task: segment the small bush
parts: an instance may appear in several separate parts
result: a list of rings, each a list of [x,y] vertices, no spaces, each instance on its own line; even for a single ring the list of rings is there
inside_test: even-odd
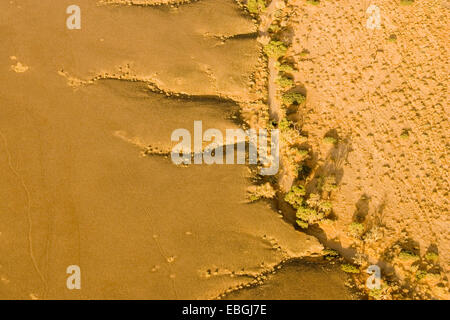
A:
[[[273,41],[273,40],[268,44],[264,46],[264,50],[265,54],[269,57],[275,58],[277,59],[285,55],[287,51],[287,47],[286,46],[283,42],[279,41]]]
[[[399,254],[399,258],[402,260],[416,260],[420,258],[417,255],[410,251],[406,250],[402,250]]]
[[[320,0],[307,0],[307,3],[314,5],[319,5],[320,4]]]
[[[414,3],[414,0],[401,0],[400,3],[402,5],[410,5]]]
[[[324,214],[322,212],[318,212],[317,210],[304,206],[300,206],[297,210],[296,217],[300,220],[301,220],[310,224],[315,223],[319,221],[324,218]]]
[[[247,8],[250,13],[254,14],[258,14],[261,12],[265,11],[266,7],[266,3],[265,0],[248,0],[247,3]]]
[[[348,234],[353,237],[356,238],[360,238],[362,235],[364,231],[364,226],[360,223],[354,222],[350,224],[348,228]]]
[[[302,228],[303,229],[307,229],[309,226],[310,225],[306,222],[299,220],[296,221],[296,222],[298,226]]]
[[[280,121],[280,122],[278,126],[279,129],[283,131],[286,130],[287,130],[291,128],[291,124],[292,124],[288,119],[284,118]]]
[[[339,253],[336,250],[332,249],[324,249],[322,252],[326,260],[331,260],[336,258],[339,257]]]
[[[318,208],[323,212],[326,214],[330,213],[332,209],[332,205],[331,202],[327,201],[320,201]]]
[[[331,192],[337,189],[336,177],[333,175],[329,175],[331,176],[322,177],[320,180],[320,188],[322,191]]]
[[[277,24],[271,24],[269,27],[269,31],[272,33],[277,33],[282,30],[280,26]]]
[[[397,38],[398,37],[394,34],[391,34],[388,39],[389,42],[396,42]]]
[[[409,138],[409,130],[407,129],[403,129],[401,135],[400,133],[400,138],[405,139]]]
[[[427,272],[423,270],[420,270],[416,272],[416,279],[419,280],[419,281],[427,276]]]
[[[327,137],[324,137],[323,141],[325,142],[323,143],[329,144],[333,144],[333,145],[337,143],[337,139],[333,137],[329,136],[325,136]]]
[[[266,183],[262,185],[248,187],[247,192],[247,199],[252,202],[255,201],[259,200],[263,198],[270,199],[274,197],[276,193],[272,186],[269,182]]]
[[[439,257],[437,253],[432,252],[428,252],[425,256],[425,258],[426,260],[434,263],[438,261]]]
[[[289,88],[293,87],[295,83],[294,83],[293,79],[290,78],[283,75],[283,76],[278,77],[277,82],[282,88]]]
[[[306,192],[305,187],[303,186],[293,186],[290,191],[286,194],[284,200],[294,207],[296,209],[297,209],[302,206],[303,202],[303,197],[305,196]]]
[[[287,93],[283,94],[282,98],[282,102],[287,106],[294,105],[292,104],[298,105],[302,104],[306,99],[306,98],[303,94],[296,92],[289,92],[291,93]]]
[[[356,274],[360,273],[360,272],[359,268],[354,265],[350,264],[342,264],[341,267],[342,270],[347,273],[352,273]]]
[[[288,73],[292,73],[294,70],[294,69],[291,65],[287,64],[282,64],[279,66],[279,70],[282,72]]]

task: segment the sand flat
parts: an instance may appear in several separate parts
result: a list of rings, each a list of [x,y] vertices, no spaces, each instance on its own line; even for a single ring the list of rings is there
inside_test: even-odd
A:
[[[83,298],[127,299],[214,298],[229,288],[252,281],[252,276],[273,266],[288,257],[300,257],[321,251],[322,246],[313,238],[297,231],[283,220],[265,203],[247,204],[244,200],[245,190],[250,182],[246,166],[203,166],[177,167],[164,157],[141,157],[141,146],[121,140],[114,133],[121,130],[131,137],[140,137],[144,144],[169,141],[164,136],[173,126],[184,125],[199,115],[212,126],[236,126],[224,117],[223,103],[205,102],[196,104],[143,92],[135,82],[132,86],[117,80],[103,80],[74,88],[57,72],[61,70],[82,78],[119,66],[135,52],[142,52],[134,60],[136,69],[144,74],[158,69],[171,90],[205,95],[216,93],[206,76],[189,62],[184,51],[160,41],[146,42],[137,40],[111,17],[118,8],[100,7],[81,1],[88,31],[83,35],[64,30],[65,2],[14,1],[1,6],[2,23],[0,31],[5,43],[0,49],[0,170],[2,177],[0,184],[0,244],[1,269],[0,298],[78,299]],[[229,81],[228,75],[251,69],[254,43],[250,41],[234,51],[224,47],[223,58],[218,53],[210,63],[207,56],[199,57],[205,62],[222,67],[224,85],[218,89],[223,94],[242,93],[242,82]],[[167,17],[175,13],[149,8],[123,8],[126,23],[145,24],[139,35],[160,26],[146,14]],[[199,40],[201,28],[188,29],[181,18],[179,24],[169,24],[198,52],[213,56],[216,49],[205,50],[204,44],[210,45],[212,40]],[[69,291],[66,287],[66,267],[75,264],[82,269],[82,291]],[[30,67],[26,72],[18,73],[11,70],[11,55]],[[187,87],[168,81],[189,74]],[[104,37],[107,44],[109,35],[115,37],[110,47],[103,47],[98,38]],[[162,56],[161,61],[142,49],[147,46]],[[101,33],[107,23],[112,26],[108,34]],[[209,27],[211,16],[199,23]],[[242,33],[252,30],[246,21]],[[218,6],[217,13],[230,8]],[[244,19],[236,10],[236,20]],[[168,56],[170,61],[156,66]],[[170,70],[183,71],[180,76]],[[88,28],[95,21],[97,28]],[[163,35],[169,37],[169,32],[162,30]],[[213,32],[220,32],[214,24]]]

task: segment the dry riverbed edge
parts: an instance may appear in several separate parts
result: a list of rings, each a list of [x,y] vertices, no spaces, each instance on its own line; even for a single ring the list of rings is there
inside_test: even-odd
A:
[[[396,28],[392,23],[406,25],[411,22],[408,12],[420,11],[421,20],[419,26],[427,26],[427,35],[424,45],[420,47],[429,55],[421,61],[417,59],[415,68],[431,66],[433,75],[446,68],[439,67],[442,55],[447,56],[443,44],[448,43],[448,32],[436,34],[442,27],[439,21],[445,21],[448,14],[448,7],[441,6],[436,2],[430,2],[429,6],[425,4],[414,4],[410,7],[402,7],[400,3],[394,4],[380,3],[383,13],[389,12],[389,16],[384,15],[383,31],[375,38],[371,32],[368,40],[364,16],[366,7],[362,4],[354,6],[349,2],[343,6],[326,1],[318,1],[313,5],[305,1],[279,1],[279,18],[271,36],[275,36],[275,41],[283,41],[289,49],[281,54],[283,60],[293,63],[294,82],[304,93],[308,92],[308,98],[292,121],[298,121],[308,134],[308,141],[312,147],[311,158],[305,163],[314,170],[309,176],[314,180],[327,170],[339,174],[344,170],[352,170],[348,166],[349,155],[358,154],[356,148],[352,148],[351,137],[346,131],[351,131],[352,122],[345,114],[345,108],[340,109],[333,118],[328,117],[324,118],[323,114],[332,113],[336,106],[330,103],[327,107],[332,109],[324,109],[327,90],[333,95],[327,99],[339,101],[341,107],[354,108],[355,102],[349,102],[346,88],[337,81],[336,86],[342,90],[332,90],[323,84],[322,73],[340,79],[334,75],[343,72],[340,65],[345,61],[340,59],[346,54],[338,45],[351,48],[366,47],[369,58],[374,51],[378,57],[383,54],[382,46],[391,46],[394,41],[389,29]],[[391,206],[397,206],[396,201],[405,202],[397,199],[388,200],[386,191],[392,186],[401,191],[401,185],[394,179],[384,180],[384,185],[374,188],[372,179],[368,179],[362,192],[360,177],[354,182],[354,176],[344,174],[344,183],[334,192],[331,198],[334,210],[334,219],[325,219],[316,226],[309,228],[307,232],[316,236],[325,244],[337,250],[351,262],[360,265],[360,273],[372,262],[382,266],[384,283],[382,290],[367,292],[374,298],[380,299],[393,298],[441,298],[445,299],[449,297],[448,285],[449,221],[448,210],[444,206],[449,203],[445,193],[448,188],[445,160],[441,171],[435,173],[436,167],[432,166],[431,185],[446,186],[433,192],[438,202],[419,208],[425,211],[429,208],[440,207],[431,220],[427,212],[422,212],[432,232],[423,235],[423,227],[416,223],[418,214],[417,209],[413,209],[416,219],[401,218]],[[448,100],[441,88],[445,78],[445,72],[437,75],[443,82],[439,84],[435,78],[430,78],[437,86],[427,86],[424,92],[436,95],[438,112],[437,119],[431,120],[439,126],[430,132],[435,135],[442,134],[449,125],[442,105],[448,105]],[[359,61],[360,65],[350,59],[355,56],[350,50],[345,60],[346,68],[355,68],[357,79],[367,82],[358,82],[358,88],[370,86],[373,77],[365,78],[363,73],[358,79],[357,75],[365,70],[367,61]],[[269,7],[259,11],[254,9],[254,15],[262,25],[267,25],[266,19],[276,1],[272,1]],[[434,114],[433,105],[425,105],[424,98],[419,95],[418,99],[425,107],[421,113],[430,115]],[[328,56],[323,58],[319,66],[321,74],[315,75],[305,71],[318,69],[315,61],[326,52]],[[354,205],[346,199],[350,193],[362,195],[354,210]],[[342,33],[342,26],[346,26],[346,30],[357,30],[359,37],[346,37]],[[375,100],[369,89],[369,94],[361,98],[358,102],[373,104]],[[411,43],[424,41],[414,32],[407,36]],[[286,207],[281,199],[281,204],[287,218],[292,220],[292,210]],[[420,114],[408,118],[408,122],[421,122]],[[367,276],[362,272],[360,286],[364,290]],[[265,46],[272,40],[261,34],[260,40]],[[331,39],[328,26],[333,26],[340,38],[333,34]],[[377,206],[369,205],[371,197],[382,202]],[[392,97],[396,106],[398,101],[395,94],[383,97],[388,101]],[[446,158],[441,148],[436,148],[437,155],[441,154],[440,159]],[[441,49],[441,56],[435,56],[432,49]],[[358,187],[353,191],[345,190],[344,185]],[[370,107],[357,111],[370,115]],[[364,147],[367,140],[359,145],[353,142],[353,146]],[[344,115],[347,120],[345,124],[338,120]],[[393,86],[388,84],[383,90],[392,90]],[[420,193],[431,191],[421,187]],[[420,147],[425,148],[430,145],[431,141]],[[372,68],[380,68],[376,61]],[[382,237],[375,236],[375,228]],[[390,73],[394,75],[399,72],[394,69]],[[399,114],[392,110],[393,118]],[[440,42],[436,42],[436,37],[442,38]],[[379,147],[375,145],[374,149],[380,152]],[[283,191],[283,184],[279,184],[279,188]],[[400,70],[400,78],[405,75]],[[412,210],[410,206],[402,210]],[[357,171],[366,169],[365,165]],[[373,241],[369,244],[369,235]],[[246,1],[240,3],[245,7]],[[399,52],[400,57],[406,53]],[[358,121],[355,126],[360,129]],[[383,140],[385,135],[379,133]],[[401,138],[408,135],[402,133]],[[280,199],[285,195],[282,191]],[[401,234],[394,230],[402,230]],[[435,18],[429,17],[430,12]],[[262,77],[262,83],[267,78]],[[386,145],[392,144],[387,140]],[[335,57],[338,52],[340,58]],[[344,84],[351,87],[351,83]]]

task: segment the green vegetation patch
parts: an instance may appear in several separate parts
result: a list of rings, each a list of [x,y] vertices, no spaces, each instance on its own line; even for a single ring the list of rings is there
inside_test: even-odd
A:
[[[354,265],[350,264],[342,264],[341,267],[342,270],[347,273],[352,273],[356,274],[360,273],[360,271],[358,267]]]
[[[414,3],[414,0],[401,0],[400,3],[402,5],[410,5]]]
[[[266,1],[264,0],[248,0],[247,3],[247,8],[250,13],[254,14],[258,14],[266,10]]]
[[[277,83],[283,88],[290,88],[294,86],[295,84],[293,80],[293,79],[290,78],[283,75],[279,77],[278,76]]]
[[[337,139],[333,137],[329,136],[325,136],[327,137],[324,137],[323,142],[327,144],[333,144],[333,145],[337,143]]]
[[[268,44],[264,46],[264,53],[269,57],[275,58],[277,59],[285,55],[288,49],[286,45],[282,42],[281,41],[277,41],[271,40]]]
[[[364,225],[360,223],[356,222],[354,222],[349,225],[348,230],[349,235],[355,238],[360,238],[364,232]]]
[[[282,72],[288,73],[292,73],[294,70],[294,68],[289,64],[284,63],[279,66],[279,70]]]
[[[285,195],[285,201],[297,209],[301,207],[303,203],[306,192],[305,188],[306,187],[298,185],[300,186],[293,186],[289,192]]]
[[[434,263],[438,261],[439,257],[437,253],[433,252],[428,252],[425,256],[425,258],[426,260]]]
[[[322,252],[326,260],[331,260],[336,258],[339,257],[339,253],[336,250],[332,249],[324,249]]]
[[[404,261],[411,260],[415,260],[419,259],[419,256],[410,251],[406,250],[402,250],[399,254],[399,256],[398,257],[402,260],[406,260]]]
[[[298,105],[302,104],[306,99],[306,97],[302,94],[298,92],[289,92],[291,93],[286,93],[282,95],[282,102],[287,106],[294,105],[292,104]]]

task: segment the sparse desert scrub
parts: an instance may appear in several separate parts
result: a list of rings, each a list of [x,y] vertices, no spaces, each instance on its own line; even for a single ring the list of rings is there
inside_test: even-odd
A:
[[[435,263],[439,260],[439,257],[437,253],[433,252],[429,252],[425,254],[425,259],[430,262]]]
[[[339,257],[339,252],[333,249],[324,249],[322,252],[325,259],[327,260],[331,260]]]
[[[266,10],[266,1],[264,0],[247,0],[247,8],[249,12],[256,15]]]
[[[275,191],[271,184],[268,182],[264,184],[256,186],[251,186],[247,188],[247,199],[250,201],[256,201],[262,199],[262,198],[269,199],[273,198],[275,195]]]
[[[360,271],[358,267],[354,265],[350,264],[342,264],[340,269],[347,273],[351,273],[356,274],[360,273]]]
[[[423,270],[419,270],[418,272],[417,270],[415,277],[416,275],[416,279],[420,281],[421,280],[427,276],[427,271]]]
[[[445,233],[448,228],[448,175],[446,169],[448,155],[445,151],[448,123],[445,110],[448,78],[445,67],[448,54],[445,45],[445,35],[442,31],[442,19],[448,19],[448,10],[443,9],[441,2],[403,1],[385,1],[375,4],[382,9],[382,31],[374,38],[375,33],[363,28],[346,38],[344,29],[354,29],[358,23],[354,18],[368,6],[360,5],[344,8],[337,2],[323,0],[317,8],[303,1],[297,1],[299,10],[304,10],[307,14],[296,17],[293,25],[297,27],[291,49],[297,71],[293,73],[294,79],[303,85],[308,97],[307,106],[299,109],[304,132],[308,132],[308,143],[311,155],[327,165],[329,157],[339,156],[338,164],[343,175],[339,175],[339,190],[333,193],[333,216],[337,217],[336,226],[324,231],[328,238],[338,235],[345,247],[354,245],[354,240],[347,237],[349,225],[354,220],[355,206],[363,192],[371,196],[365,212],[363,243],[358,242],[356,250],[363,250],[373,261],[378,260],[391,264],[402,279],[402,272],[411,272],[407,277],[412,283],[416,278],[410,264],[417,264],[420,258],[398,253],[402,248],[410,250],[419,256],[418,249],[435,245],[434,252],[440,252],[436,264],[423,255],[423,262],[431,268],[441,268],[443,274],[449,275],[448,238]],[[409,235],[417,233],[416,245],[399,246],[388,255],[391,245],[404,239],[403,230]],[[350,157],[340,155],[344,137],[351,137]],[[331,134],[336,139],[324,139],[324,128],[335,128],[339,134]],[[355,40],[347,51],[340,48],[351,38]],[[372,58],[377,61],[369,66],[364,63]],[[373,220],[375,215],[382,217],[382,222]],[[421,279],[421,286],[428,282]],[[385,202],[381,211],[377,208]],[[422,30],[428,34],[420,36]],[[302,175],[303,180],[311,177]]]
[[[297,186],[293,186],[290,191],[286,194],[284,200],[296,209],[301,208],[299,207],[303,204],[304,196],[306,195],[306,191],[304,186],[299,185]]]
[[[353,222],[349,225],[348,230],[348,234],[352,237],[356,238],[360,238],[363,235],[364,231],[364,225],[360,223],[356,222]]]
[[[307,228],[311,224],[315,224],[322,220],[332,212],[332,204],[328,199],[331,191],[334,190],[333,184],[334,178],[330,177],[326,177],[319,180],[317,193],[310,193],[308,196],[304,186],[293,186],[284,198],[293,208],[297,210],[296,215],[298,225],[303,228]]]
[[[399,258],[400,259],[406,261],[412,261],[420,259],[420,257],[414,253],[408,250],[401,250],[398,256]]]
[[[380,240],[383,236],[383,232],[382,227],[378,226],[379,225],[374,225],[374,226],[364,233],[363,239],[365,243],[369,244],[374,243]]]

